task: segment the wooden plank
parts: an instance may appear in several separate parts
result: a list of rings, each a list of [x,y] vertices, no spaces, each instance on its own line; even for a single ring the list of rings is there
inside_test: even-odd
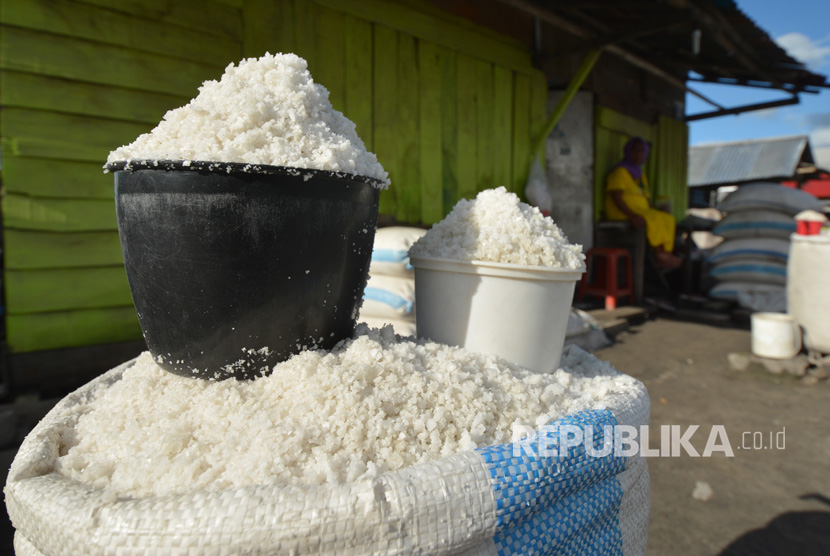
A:
[[[458,156],[458,101],[457,54],[443,47],[438,47],[439,57],[441,68],[441,108],[442,184],[442,202],[444,214],[448,213],[454,206],[458,199],[458,176],[457,172]]]
[[[118,233],[114,231],[64,233],[6,229],[4,233],[4,265],[7,270],[26,270],[56,268],[66,268],[123,265],[122,253]]]
[[[97,200],[60,199],[38,198],[15,194],[7,194],[2,197],[2,209],[4,228],[12,229],[66,232],[73,231],[104,231],[117,229],[115,210],[113,201]]]
[[[476,68],[476,60],[465,55],[458,55],[457,60],[458,145],[457,160],[458,198],[473,199],[477,192],[477,176],[478,116],[478,98]]]
[[[519,194],[523,191],[528,175],[531,162],[531,134],[529,109],[531,102],[531,89],[530,76],[514,73],[513,116],[513,157],[512,186],[508,189]]]
[[[55,112],[14,108],[3,109],[3,116],[0,122],[0,133],[9,144],[12,154],[19,156],[73,160],[99,161],[103,165],[110,150],[133,141],[138,135],[152,130],[152,125],[135,123],[99,118],[63,114]]]
[[[88,4],[149,20],[197,30],[217,36],[241,40],[242,26],[239,8],[229,5],[225,2],[212,0],[119,0],[115,3],[111,0],[77,0],[78,3]]]
[[[156,125],[168,110],[185,105],[190,100],[186,97],[106,86],[11,71],[0,71],[0,102],[4,108],[24,108],[44,110],[146,123]]]
[[[419,44],[418,58],[419,68],[419,123],[420,155],[420,177],[421,221],[425,224],[432,224],[442,219],[444,215],[442,181],[443,177],[442,158],[442,83],[441,50],[431,43],[422,40]]]
[[[11,353],[21,353],[68,347],[99,344],[139,339],[141,332],[134,306],[126,307],[55,312],[20,315],[8,315],[6,319],[7,346]]]
[[[373,151],[372,100],[372,27],[370,23],[350,16],[345,17],[345,113],[356,125],[356,130],[369,151]]]
[[[226,64],[225,60],[212,64],[207,64],[137,51],[34,31],[4,26],[0,35],[0,66],[8,70],[32,73],[60,78],[182,96],[189,98],[195,96],[199,85],[206,79],[216,79],[221,75]]]
[[[293,0],[294,32],[294,41],[295,53],[307,61],[309,70],[312,75],[316,77],[316,56],[315,35],[314,6],[310,0]]]
[[[532,135],[534,139],[539,137],[544,132],[548,114],[547,107],[548,94],[546,77],[540,72],[534,72],[531,76],[531,115],[530,113],[531,121]]]
[[[493,113],[493,119],[494,171],[493,180],[494,186],[505,186],[511,190],[512,178],[512,118],[513,96],[513,75],[511,71],[499,66],[494,66]]]
[[[265,52],[275,53],[290,50],[282,32],[283,22],[286,16],[285,6],[291,2],[279,0],[264,1],[260,0],[240,0],[243,33],[242,38],[242,52],[245,57],[261,57]]]
[[[324,86],[329,92],[329,98],[332,105],[336,110],[343,111],[345,106],[345,76],[346,72],[345,61],[345,43],[344,14],[319,6],[314,6],[315,49],[315,71],[313,75],[316,82]]]
[[[476,191],[492,188],[496,186],[494,182],[495,152],[495,139],[493,135],[494,117],[494,85],[493,64],[477,60],[474,65],[476,84],[477,133],[476,137],[477,141],[476,150],[477,156]]]
[[[198,31],[149,19],[145,19],[92,5],[66,0],[3,0],[2,24],[128,48],[134,50],[174,56],[208,64],[235,61],[241,56],[241,46],[239,40]],[[236,19],[240,17],[241,12],[234,10]]]
[[[474,24],[464,19],[437,10],[433,11],[425,4],[413,5],[385,0],[362,0],[358,2],[342,2],[342,0],[313,0],[318,4],[345,11],[354,16],[448,48],[457,52],[522,72],[529,72],[533,70],[529,49],[517,41]]]
[[[419,76],[416,40],[411,36],[399,35],[398,44],[398,71],[397,75],[398,85],[398,114],[396,130],[398,137],[397,149],[398,191],[396,211],[397,221],[413,224],[420,223],[421,208],[420,187],[421,183],[420,170],[420,151],[418,86]]]
[[[625,115],[603,106],[598,106],[596,112],[596,125],[630,136],[639,136],[650,142],[654,141],[655,137],[655,128],[650,124],[629,116]]]
[[[373,99],[374,112],[373,131],[375,152],[379,161],[389,174],[391,182],[389,189],[382,191],[380,195],[379,210],[381,214],[394,216],[397,212],[397,197],[399,188],[397,181],[399,172],[397,155],[399,135],[397,131],[397,101],[398,93],[397,64],[398,34],[388,27],[374,26],[374,76]]]
[[[296,52],[295,17],[295,13],[294,0],[274,0],[280,3],[281,17],[275,29],[280,37],[279,39],[281,52],[285,53]],[[255,1],[262,1],[260,0],[252,0]]]
[[[3,186],[6,193],[24,193],[35,196],[48,197],[83,198],[112,199],[114,194],[114,182],[112,174],[104,174],[102,168],[103,159],[99,158],[97,162],[79,162],[20,157],[4,150],[0,156],[5,163],[2,168]]]
[[[80,309],[131,306],[132,301],[124,265],[109,267],[61,269],[17,270],[6,270],[4,274],[6,301],[6,310],[8,314],[23,314]]]

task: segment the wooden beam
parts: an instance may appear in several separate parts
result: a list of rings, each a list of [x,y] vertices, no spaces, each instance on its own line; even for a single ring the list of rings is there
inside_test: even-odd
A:
[[[594,50],[637,38],[651,35],[681,26],[689,24],[689,20],[685,17],[678,18],[676,15],[670,18],[662,18],[658,20],[652,20],[641,25],[625,30],[627,31],[606,34],[593,39],[577,48],[555,54],[554,58],[563,57],[578,52]]]
[[[736,114],[752,111],[796,104],[800,102],[799,97],[795,96],[791,98],[775,101],[742,106],[734,108],[696,114],[685,117],[685,122],[694,121],[727,115]]]

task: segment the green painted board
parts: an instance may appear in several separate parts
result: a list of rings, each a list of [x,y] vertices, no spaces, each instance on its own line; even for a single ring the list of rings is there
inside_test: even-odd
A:
[[[310,0],[293,0],[294,34],[294,53],[303,58],[307,61],[309,70],[316,80],[316,65],[315,24],[315,13],[314,6]]]
[[[493,72],[493,116],[492,131],[494,168],[493,181],[494,186],[505,186],[511,189],[512,179],[512,120],[513,98],[513,73],[508,69],[494,65]]]
[[[149,124],[139,124],[102,118],[72,115],[46,111],[15,108],[6,108],[3,112],[0,122],[0,132],[11,149],[12,154],[19,156],[73,160],[84,160],[104,164],[110,151],[124,144],[132,142],[138,135],[150,131],[153,126]]]
[[[132,302],[126,272],[123,266],[108,267],[28,270],[5,270],[6,313],[13,315],[82,309],[130,306]]]
[[[345,115],[356,124],[356,131],[368,149],[373,152],[372,99],[372,27],[370,23],[350,16],[344,16],[345,42]]]
[[[112,201],[92,199],[63,199],[41,198],[15,194],[7,194],[2,197],[2,208],[4,227],[25,230],[56,231],[105,231],[117,229],[115,209]]]
[[[431,6],[424,2],[414,4],[384,0],[363,0],[345,3],[341,0],[315,0],[316,3],[327,6],[333,9],[342,10],[354,16],[398,31],[425,41],[444,46],[454,51],[520,71],[527,72],[533,71],[529,50],[515,40],[440,10],[430,10]]]
[[[242,32],[241,16],[239,8],[229,5],[225,2],[210,0],[78,0],[79,2],[159,22],[190,29],[194,29],[217,36],[240,40]]]
[[[601,127],[614,131],[625,134],[631,137],[635,136],[639,136],[650,142],[654,140],[655,131],[652,125],[632,117],[625,115],[603,106],[597,106],[595,113],[595,125]]]
[[[122,253],[117,231],[63,233],[9,229],[4,231],[4,265],[7,270],[25,270],[123,265]]]
[[[1,157],[5,163],[2,169],[3,187],[6,193],[25,193],[33,196],[54,197],[113,199],[114,191],[113,174],[104,174],[102,168],[103,160],[92,162],[80,162],[57,160],[49,160],[16,156],[4,150]]]
[[[240,0],[243,31],[242,40],[242,52],[245,58],[262,56],[266,52],[274,53],[291,50],[287,46],[282,30],[282,21],[287,17],[285,6],[290,3],[280,0],[265,1],[259,0]]]
[[[10,71],[0,71],[0,104],[5,107],[56,111],[65,113],[147,123],[153,125],[157,124],[168,110],[185,105],[190,99],[183,97],[93,84]]]
[[[396,214],[397,220],[402,222],[417,223],[421,221],[421,203],[420,150],[418,85],[419,79],[418,59],[416,39],[407,35],[399,35],[398,44],[397,100],[398,106],[397,125],[395,131],[397,135],[397,197]]]
[[[443,193],[442,197],[443,213],[449,213],[457,202],[459,189],[457,168],[458,158],[458,100],[457,55],[446,48],[438,47],[441,76],[441,113],[442,185]]]
[[[531,159],[531,129],[530,125],[531,79],[526,75],[514,73],[513,114],[513,154],[512,161],[513,165],[511,191],[521,194],[523,190],[528,176]]]
[[[493,65],[487,62],[477,60],[474,64],[477,100],[476,106],[477,110],[476,135],[477,145],[476,149],[477,161],[476,190],[490,189],[498,185],[494,182],[495,166],[495,149],[494,122],[495,118],[494,99],[494,82]]]
[[[442,52],[440,48],[426,41],[420,41],[418,50],[419,78],[419,105],[420,177],[421,221],[425,224],[432,224],[442,219],[444,215],[442,183],[443,172],[442,163],[442,101],[441,97],[442,75]]]
[[[165,55],[173,53],[178,57],[209,64],[224,60],[233,61],[239,58],[241,51],[239,40],[198,31],[175,24],[167,24],[160,21],[141,18],[81,2],[64,0],[3,0],[2,24],[77,38],[135,50]],[[235,18],[241,18],[241,12],[237,11]],[[197,3],[190,1],[191,6],[195,7]]]
[[[478,175],[477,166],[479,161],[477,156],[478,138],[478,99],[476,66],[477,60],[464,55],[457,55],[457,62],[458,143],[457,160],[458,198],[473,199],[478,191]]]
[[[114,308],[81,310],[19,315],[7,315],[6,322],[7,345],[11,353],[20,353],[78,346],[101,344],[138,339],[142,336],[134,306]]]
[[[384,215],[397,215],[398,173],[398,140],[397,123],[398,111],[397,107],[398,87],[397,73],[398,53],[398,34],[392,29],[377,25],[374,29],[374,79],[373,96],[374,116],[373,127],[374,149],[379,161],[389,174],[391,182],[390,188],[380,193],[380,213]]]
[[[343,111],[345,107],[346,72],[345,59],[345,34],[343,14],[320,6],[314,6],[315,52],[315,66],[313,76],[314,80],[325,87],[329,92],[329,99],[335,110]]]
[[[0,36],[0,66],[8,70],[32,73],[60,78],[169,94],[191,98],[197,93],[198,86],[205,80],[219,78],[229,60],[217,60],[212,65],[171,57],[148,53],[51,34],[12,27],[3,27]]]

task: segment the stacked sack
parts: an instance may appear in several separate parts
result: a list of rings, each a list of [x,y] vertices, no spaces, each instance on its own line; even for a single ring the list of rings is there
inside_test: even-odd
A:
[[[412,244],[426,233],[424,229],[408,227],[385,227],[376,231],[368,282],[365,289],[359,321],[376,328],[390,323],[397,334],[405,336],[416,336],[414,271],[409,262],[408,251]]]
[[[709,293],[710,297],[735,301],[744,307],[756,311],[786,312],[786,288],[787,264],[791,235],[796,229],[794,215],[804,210],[821,210],[821,203],[817,198],[803,191],[782,186],[776,183],[755,183],[741,187],[724,199],[717,208],[726,215],[713,230],[714,234],[724,237],[724,241],[713,250],[707,261],[711,264],[710,275],[717,283]]]

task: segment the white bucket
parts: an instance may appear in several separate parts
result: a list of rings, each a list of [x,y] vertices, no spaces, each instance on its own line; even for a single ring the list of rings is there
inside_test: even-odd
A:
[[[472,351],[497,355],[509,361],[538,372],[545,372],[557,369],[564,343],[575,285],[585,270],[559,269],[477,261],[462,261],[423,257],[411,257],[410,261],[415,270],[417,332],[420,337],[447,344],[460,346]]]
[[[792,234],[787,273],[787,301],[788,313],[792,315],[803,328],[804,332],[803,343],[807,349],[823,353],[830,353],[830,290],[827,286],[827,278],[830,274],[830,235],[818,235],[808,236]]]
[[[753,313],[751,317],[751,341],[752,353],[758,356],[779,359],[789,359],[798,354],[801,348],[801,332],[798,323],[792,316],[781,313]]]

